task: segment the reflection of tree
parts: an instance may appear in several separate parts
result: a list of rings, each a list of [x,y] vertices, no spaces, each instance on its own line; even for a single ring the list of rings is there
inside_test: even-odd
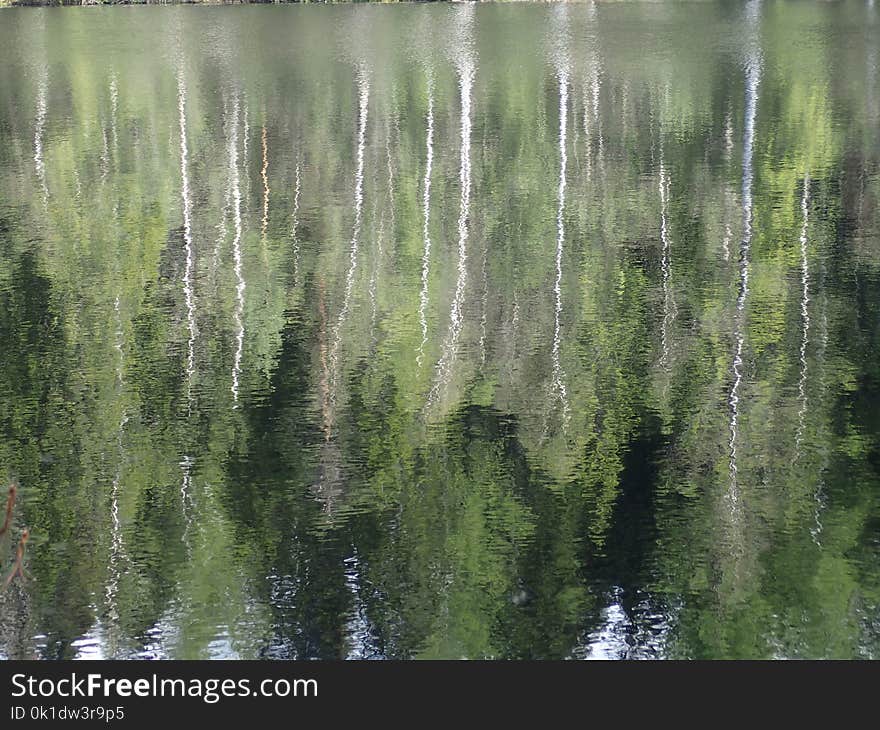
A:
[[[658,8],[668,35],[644,37],[637,54],[602,8],[571,6],[533,23],[487,20],[493,9],[424,10],[426,32],[448,54],[424,51],[414,66],[395,20],[375,20],[353,35],[311,18],[278,64],[227,33],[208,58],[189,46],[185,79],[169,59],[148,65],[108,49],[108,69],[96,70],[72,33],[50,52],[47,76],[0,71],[0,97],[32,102],[1,105],[0,318],[0,449],[4,469],[22,483],[33,583],[4,597],[3,652],[64,657],[99,649],[120,656],[475,656],[551,657],[596,655],[757,656],[876,655],[879,590],[875,565],[877,390],[876,157],[861,80],[837,84],[826,48],[791,40],[815,19],[807,8],[794,11],[791,27],[762,16],[761,113],[757,113],[758,72],[730,73],[736,57],[686,43],[675,7]],[[327,38],[345,38],[361,66],[325,63]],[[565,429],[547,416],[548,384],[568,415]],[[724,238],[742,240],[740,268],[724,263]],[[724,508],[734,455],[738,518]],[[586,44],[552,45],[561,24]],[[502,64],[510,45],[532,52]],[[659,136],[640,120],[660,119]]]
[[[471,154],[472,134],[472,97],[477,61],[472,47],[473,35],[474,10],[472,6],[463,6],[457,10],[455,21],[454,60],[459,89],[460,119],[459,152],[460,156],[459,173],[460,196],[458,221],[457,272],[456,282],[450,308],[448,331],[442,345],[441,355],[436,367],[435,381],[428,396],[428,405],[433,406],[442,398],[447,397],[455,363],[458,357],[459,342],[464,324],[463,308],[468,279],[468,246],[471,224],[470,217],[472,174]]]

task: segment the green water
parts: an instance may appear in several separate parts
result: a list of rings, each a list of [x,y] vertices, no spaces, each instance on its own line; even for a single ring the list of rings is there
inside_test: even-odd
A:
[[[0,657],[338,658],[877,657],[880,653],[880,91],[880,8],[853,3],[614,3],[610,4],[9,9],[0,11],[0,476],[21,487],[11,528],[0,542],[4,581],[24,527],[30,528],[24,569],[0,595]]]

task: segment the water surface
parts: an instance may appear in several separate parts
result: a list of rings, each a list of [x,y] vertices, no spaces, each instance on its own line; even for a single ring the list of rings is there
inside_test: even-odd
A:
[[[0,476],[21,485],[13,528],[0,544],[5,580],[21,530],[30,528],[25,579],[0,592],[0,656],[52,658],[414,658],[877,657],[880,652],[880,319],[878,10],[870,3],[752,3],[16,9],[0,10]]]

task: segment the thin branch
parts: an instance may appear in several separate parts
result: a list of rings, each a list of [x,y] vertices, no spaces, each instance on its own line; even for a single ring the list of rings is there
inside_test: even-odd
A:
[[[26,547],[29,537],[29,530],[25,528],[21,536],[17,549],[15,563],[11,572],[4,583],[3,590],[6,590],[14,578],[17,576],[23,580],[26,578],[23,565]]]

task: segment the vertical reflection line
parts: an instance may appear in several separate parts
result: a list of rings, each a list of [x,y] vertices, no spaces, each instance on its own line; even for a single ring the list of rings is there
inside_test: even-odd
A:
[[[48,69],[44,66],[40,71],[38,86],[37,105],[34,136],[34,161],[35,171],[42,190],[44,209],[48,204],[48,189],[46,177],[44,157],[44,139],[47,110],[48,78]]]
[[[357,267],[363,211],[364,157],[370,86],[366,69],[362,63],[358,68],[357,79],[359,104],[358,119],[356,165],[354,200],[354,218],[349,255],[349,263],[342,305],[335,327],[334,336],[330,351],[330,395],[331,405],[335,400],[338,371],[338,352],[341,340],[341,331],[349,311],[355,272]]]
[[[101,185],[103,186],[106,182],[109,171],[110,159],[110,152],[106,128],[103,117],[103,115],[100,120],[102,140],[102,152],[100,160],[101,178]]]
[[[452,367],[455,361],[462,327],[462,309],[467,281],[467,275],[470,197],[471,187],[471,165],[470,152],[472,123],[471,119],[472,91],[476,68],[470,49],[462,49],[456,61],[458,74],[461,106],[460,139],[460,206],[458,222],[458,253],[456,286],[450,310],[450,323],[442,354],[437,366],[436,381],[429,396],[429,403],[435,402],[441,390],[448,386]],[[466,6],[459,11],[459,20],[466,25],[460,32],[460,43],[470,44],[470,25],[473,19],[473,6]]]
[[[594,53],[591,75],[591,84],[592,106],[593,121],[596,132],[597,146],[597,155],[600,174],[604,180],[604,138],[602,130],[600,110],[600,92],[599,61],[598,56]]]
[[[585,175],[587,180],[591,179],[592,166],[591,164],[592,154],[591,123],[590,121],[591,113],[590,92],[588,84],[584,83],[583,96],[583,119],[584,142],[586,155],[585,156]]]
[[[661,153],[659,189],[661,204],[661,234],[662,250],[661,259],[662,285],[664,297],[664,311],[661,330],[661,365],[665,365],[668,359],[668,326],[670,266],[669,259],[669,240],[667,226],[667,184],[663,151],[663,144],[661,138]]]
[[[822,295],[821,302],[821,311],[818,348],[816,355],[818,361],[819,377],[819,390],[824,398],[826,393],[826,358],[828,342],[828,328],[827,311],[828,297],[824,286],[825,280],[825,263],[820,258],[819,281],[818,288]],[[811,535],[815,544],[821,547],[820,535],[823,529],[821,518],[821,513],[825,506],[824,483],[829,461],[828,439],[823,439],[823,457],[820,475],[814,494],[814,526],[811,530]]]
[[[604,141],[601,127],[600,108],[600,62],[598,52],[594,49],[590,55],[591,60],[590,67],[589,88],[584,100],[585,105],[584,114],[584,129],[588,146],[588,159],[587,176],[589,180],[591,172],[592,140],[593,132],[596,139],[597,149],[597,156],[600,167],[600,173],[604,178]],[[598,29],[597,6],[595,0],[591,0],[587,9],[588,18],[594,37],[598,39]],[[592,125],[588,125],[588,106],[592,117]]]
[[[183,208],[185,267],[183,279],[183,288],[187,314],[187,323],[189,334],[187,346],[187,363],[186,368],[188,409],[192,408],[192,381],[195,369],[194,354],[196,332],[195,315],[195,302],[193,285],[194,259],[192,229],[192,207],[189,184],[187,127],[186,122],[186,89],[182,58],[178,70],[178,98],[180,153],[181,193]],[[185,455],[180,463],[183,473],[180,492],[185,524],[182,538],[188,552],[190,548],[189,539],[192,517],[189,507],[191,502],[191,469],[193,461],[191,456]]]
[[[473,63],[468,59],[462,63],[460,71],[461,89],[461,121],[460,136],[461,140],[460,163],[460,209],[458,223],[458,246],[457,279],[451,314],[451,331],[450,346],[451,358],[455,357],[456,346],[462,327],[462,309],[467,278],[467,248],[469,233],[469,216],[471,181],[471,163],[470,154],[471,132],[471,95],[474,77]]]
[[[298,234],[298,215],[300,202],[301,186],[301,163],[297,161],[295,172],[295,184],[292,217],[292,235],[294,286],[297,287],[299,283],[299,258],[300,252]]]
[[[428,94],[426,122],[426,153],[425,172],[423,182],[423,249],[419,317],[422,333],[422,339],[418,349],[417,364],[421,369],[424,353],[424,347],[427,342],[427,324],[426,313],[428,302],[428,287],[430,268],[430,253],[431,249],[430,228],[430,208],[431,178],[433,163],[433,139],[434,131],[433,98],[434,86],[433,73],[429,70],[427,81],[427,90]]]
[[[559,152],[559,169],[558,192],[556,257],[555,255],[556,275],[554,286],[555,303],[554,326],[554,336],[552,350],[553,378],[553,387],[562,405],[564,423],[568,423],[569,411],[566,387],[564,381],[565,375],[561,362],[561,317],[563,309],[562,298],[563,259],[565,235],[564,220],[567,164],[567,127],[569,74],[567,63],[561,63],[557,72],[559,88],[559,132],[558,136]]]
[[[193,521],[192,512],[190,508],[192,504],[192,468],[195,460],[189,455],[184,455],[180,463],[182,474],[180,493],[184,516],[184,526],[182,540],[189,556],[191,550],[190,535]]]
[[[384,233],[386,211],[383,205],[381,216],[377,212],[379,208],[378,158],[373,171],[373,182],[372,189],[376,192],[372,197],[372,205],[371,218],[373,222],[372,228],[374,247],[373,264],[368,287],[368,294],[370,301],[371,316],[370,323],[370,342],[373,343],[374,330],[377,312],[376,289],[379,253],[381,252]]]
[[[743,361],[742,357],[745,334],[745,308],[749,286],[749,258],[752,234],[752,199],[754,130],[760,78],[760,63],[757,53],[753,53],[748,60],[746,74],[746,87],[742,184],[743,231],[740,248],[739,271],[739,289],[736,305],[735,352],[732,366],[733,380],[728,401],[730,408],[730,438],[729,442],[730,464],[730,479],[729,498],[732,511],[737,509],[739,500],[738,487],[737,444],[739,409],[739,390],[741,385]]]
[[[105,590],[109,634],[110,656],[116,655],[116,631],[119,627],[120,616],[118,602],[119,583],[122,571],[121,564],[125,557],[119,506],[124,455],[123,439],[125,426],[128,420],[127,411],[123,405],[117,432],[117,441],[118,463],[111,486],[110,499],[110,547],[107,584]],[[125,361],[124,332],[122,321],[120,294],[117,293],[114,300],[114,341],[113,346],[116,353],[115,382],[115,398],[118,403],[122,402],[125,387],[124,370]],[[111,107],[111,128],[114,171],[118,171],[118,91],[116,74],[113,70],[110,77],[109,88]],[[113,195],[113,204],[112,231],[118,236],[119,213],[118,204],[118,195]],[[116,274],[119,279],[118,265]]]
[[[243,107],[242,152],[243,188],[243,196],[245,203],[244,215],[249,215],[250,196],[249,151],[249,138],[250,134],[249,117],[249,109],[246,99]]]
[[[664,305],[663,318],[661,328],[661,355],[660,364],[665,367],[669,358],[669,348],[668,337],[669,329],[677,313],[671,286],[672,260],[671,251],[671,244],[668,227],[668,207],[669,191],[671,183],[669,174],[665,167],[663,141],[661,128],[660,155],[660,173],[659,190],[661,201],[661,237],[662,247],[661,264]]]
[[[578,100],[575,95],[571,102],[572,110],[571,114],[572,120],[572,152],[574,156],[574,166],[575,170],[580,170],[579,138],[579,128],[580,126],[577,122],[579,117],[578,114]]]
[[[730,241],[732,237],[732,233],[730,221],[730,209],[732,205],[731,199],[732,195],[727,185],[724,185],[724,221],[725,229],[724,236],[722,240],[722,249],[723,259],[726,263],[730,258]],[[728,111],[725,121],[725,130],[724,159],[727,166],[730,162],[733,146],[732,114]]]
[[[263,186],[263,197],[261,227],[261,239],[264,249],[264,256],[266,242],[268,223],[269,201],[270,189],[268,179],[268,149],[267,130],[265,124],[262,127],[261,137],[262,157],[261,178]]]
[[[111,119],[112,159],[114,174],[118,174],[119,166],[118,133],[118,90],[116,72],[112,71],[109,86],[111,105]],[[119,195],[113,195],[113,215],[114,223],[118,225],[119,205]]]
[[[111,112],[111,130],[113,150],[113,157],[114,165],[118,165],[118,129],[117,125],[118,109],[118,88],[116,75],[114,71],[111,75],[110,84]]]
[[[124,417],[119,426],[119,433],[118,442],[120,453],[120,461],[111,486],[111,504],[110,508],[111,524],[111,541],[109,561],[109,577],[105,592],[108,609],[108,616],[109,624],[114,627],[119,623],[119,611],[117,597],[121,573],[120,564],[123,558],[123,542],[119,512],[119,500],[122,464],[121,460],[122,444],[122,435],[125,423]]]
[[[489,291],[487,267],[489,247],[488,242],[484,246],[481,265],[481,275],[482,287],[481,300],[480,337],[479,341],[480,363],[481,367],[485,366],[486,356],[487,323],[488,305],[488,295]]]
[[[386,136],[386,160],[388,176],[388,186],[387,197],[391,236],[390,237],[392,246],[395,240],[396,218],[395,193],[394,183],[395,177],[394,163],[392,151],[392,131],[393,133],[395,149],[399,149],[399,139],[400,133],[396,102],[396,93],[392,86],[392,99],[388,122],[388,128]]]
[[[187,349],[187,394],[191,397],[192,378],[195,370],[194,359],[194,352],[196,332],[195,311],[195,299],[193,283],[194,269],[194,258],[192,228],[192,206],[190,194],[188,171],[188,149],[186,119],[186,88],[182,64],[178,72],[178,94],[181,190],[183,208],[185,267],[183,279],[183,289],[187,313],[187,323],[189,334]]]
[[[810,291],[810,277],[807,253],[808,233],[809,193],[810,182],[809,173],[804,176],[804,186],[801,203],[802,225],[799,239],[801,259],[801,278],[802,290],[801,303],[802,335],[799,356],[801,366],[798,387],[798,397],[800,404],[798,415],[798,425],[796,435],[796,458],[799,458],[808,404],[806,388],[807,380],[807,360],[806,356],[811,322],[809,313]]]
[[[105,592],[108,614],[108,621],[112,629],[117,628],[119,621],[118,593],[121,574],[121,564],[125,558],[125,554],[119,510],[120,487],[124,457],[123,434],[128,418],[127,411],[123,409],[118,428],[117,443],[119,463],[111,486],[111,503],[110,507],[111,525],[111,540],[109,560],[109,574]],[[118,294],[114,301],[115,337],[114,348],[117,354],[116,373],[116,397],[121,400],[124,387],[124,334],[121,316],[120,298]],[[111,646],[111,657],[114,652]]]
[[[233,314],[236,331],[236,346],[233,363],[231,388],[234,403],[233,408],[237,407],[239,392],[239,383],[245,331],[244,324],[244,306],[246,286],[243,274],[242,255],[242,230],[241,197],[238,157],[238,136],[239,98],[237,92],[233,101],[232,127],[229,137],[229,147],[228,152],[234,228],[232,247],[233,259],[233,267],[236,283],[236,299]]]

